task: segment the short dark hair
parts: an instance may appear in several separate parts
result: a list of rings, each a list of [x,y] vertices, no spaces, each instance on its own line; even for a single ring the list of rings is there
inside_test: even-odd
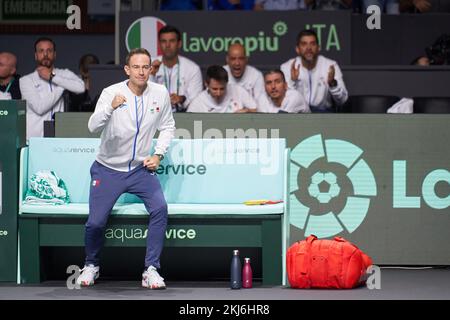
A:
[[[38,43],[46,41],[52,43],[54,51],[56,51],[56,45],[54,41],[50,38],[46,37],[41,37],[37,39],[34,44],[35,52],[37,51],[37,45]]]
[[[228,82],[228,74],[227,72],[222,66],[218,65],[212,65],[207,68],[206,75],[206,82],[209,83],[211,79],[213,79],[220,82]]]
[[[272,74],[280,74],[282,78],[283,82],[286,82],[286,80],[283,72],[279,69],[272,69],[264,73],[264,80],[266,76]]]
[[[159,30],[158,35],[158,40],[159,40],[162,34],[169,33],[175,33],[177,38],[177,41],[180,41],[181,39],[181,34],[179,30],[175,27],[170,25],[167,25],[165,26]]]
[[[93,54],[85,54],[80,58],[79,65],[79,70],[82,72],[87,73],[88,71],[88,66],[94,64],[99,64],[100,62],[97,56]]]
[[[128,65],[130,60],[133,55],[142,54],[147,55],[151,60],[151,56],[149,52],[144,48],[135,48],[130,51],[126,57],[125,62],[126,65]]]
[[[296,44],[298,45],[300,42],[302,37],[307,36],[314,36],[316,40],[317,44],[319,44],[317,33],[314,31],[309,29],[305,29],[305,30],[300,31],[298,35],[297,36],[297,40]]]

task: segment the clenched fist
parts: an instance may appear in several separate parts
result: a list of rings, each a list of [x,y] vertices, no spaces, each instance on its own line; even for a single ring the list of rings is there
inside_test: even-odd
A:
[[[39,76],[43,79],[49,81],[51,76],[51,69],[47,67],[43,66],[38,66],[36,70],[37,70]]]
[[[148,170],[154,171],[158,168],[160,163],[160,159],[159,156],[155,155],[154,155],[144,159],[143,164]]]
[[[126,102],[126,97],[120,94],[116,94],[111,104],[112,108],[115,109],[117,108],[121,105]]]

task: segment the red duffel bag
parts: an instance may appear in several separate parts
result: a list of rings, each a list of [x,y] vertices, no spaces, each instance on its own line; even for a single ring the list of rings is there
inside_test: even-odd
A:
[[[347,289],[356,287],[364,284],[367,278],[366,270],[372,263],[372,259],[353,244],[341,237],[335,237],[334,240],[318,240],[316,236],[311,235],[305,240],[297,242],[290,247],[287,252],[287,270],[289,283],[292,288],[330,288]]]

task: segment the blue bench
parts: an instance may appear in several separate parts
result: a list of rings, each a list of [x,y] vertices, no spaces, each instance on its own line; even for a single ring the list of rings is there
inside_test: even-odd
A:
[[[173,141],[169,152],[157,172],[168,204],[169,222],[165,246],[182,247],[260,247],[262,251],[262,272],[263,284],[278,285],[286,282],[284,263],[288,228],[287,205],[287,169],[289,154],[284,139],[223,139],[193,140],[181,139]],[[97,153],[100,140],[85,138],[31,138],[29,146],[22,149],[20,163],[19,240],[19,283],[33,283],[41,281],[40,259],[40,247],[84,246],[84,225],[89,212],[88,200],[91,180],[89,171]],[[114,207],[105,234],[105,246],[145,246],[147,218],[148,214],[139,198],[129,194],[123,194]],[[65,182],[72,202],[66,205],[38,204],[26,204],[24,200],[31,175],[41,170],[52,170]],[[251,206],[245,205],[245,201],[254,199],[284,200],[280,204]],[[176,225],[183,225],[185,229],[178,230]]]

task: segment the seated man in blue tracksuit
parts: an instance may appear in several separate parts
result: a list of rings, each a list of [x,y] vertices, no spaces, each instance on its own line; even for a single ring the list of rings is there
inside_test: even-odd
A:
[[[165,283],[157,271],[160,267],[160,260],[167,223],[167,205],[158,179],[155,173],[174,136],[175,126],[168,90],[163,86],[149,81],[151,66],[150,54],[144,49],[132,49],[126,59],[125,71],[130,79],[110,86],[103,90],[93,114],[89,119],[88,126],[91,132],[101,132],[101,142],[99,152],[91,168],[91,182],[89,202],[89,216],[85,228],[85,250],[86,254],[85,265],[77,280],[78,284],[85,286],[93,285],[99,274],[99,253],[104,243],[104,232],[110,212],[120,195],[126,192],[137,195],[142,199],[149,214],[147,245],[145,260],[145,270],[142,276],[142,286],[151,289],[165,289]],[[157,129],[160,132],[154,154],[150,155],[152,140]]]

